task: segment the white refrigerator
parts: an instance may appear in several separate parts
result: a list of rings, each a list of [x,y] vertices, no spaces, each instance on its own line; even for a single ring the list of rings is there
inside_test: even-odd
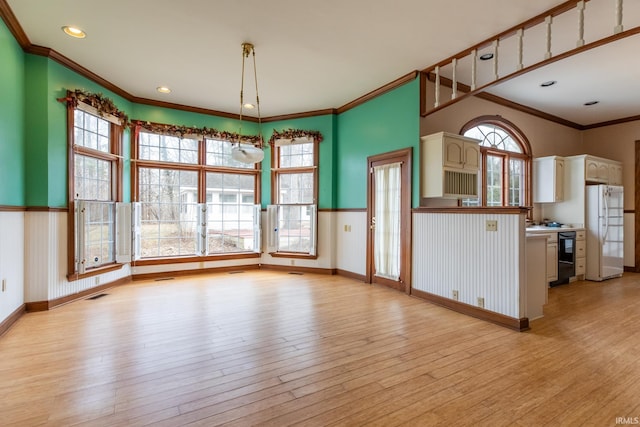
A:
[[[606,185],[588,185],[586,195],[586,232],[587,236],[586,247],[586,265],[585,278],[588,280],[601,281],[609,278],[622,276],[623,270],[623,248],[624,244],[623,229],[623,187]]]

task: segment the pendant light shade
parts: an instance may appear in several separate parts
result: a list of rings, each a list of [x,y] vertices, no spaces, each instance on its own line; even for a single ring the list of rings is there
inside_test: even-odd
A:
[[[260,148],[250,144],[240,144],[240,143],[233,147],[231,151],[231,155],[233,159],[239,162],[248,164],[261,162],[264,157],[264,151]]]

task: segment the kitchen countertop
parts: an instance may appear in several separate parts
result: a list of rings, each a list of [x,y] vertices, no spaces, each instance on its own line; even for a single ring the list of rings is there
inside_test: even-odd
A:
[[[550,233],[555,232],[576,231],[583,231],[585,227],[569,227],[565,226],[561,227],[534,226],[533,226],[529,226],[531,227],[526,227],[526,233]]]

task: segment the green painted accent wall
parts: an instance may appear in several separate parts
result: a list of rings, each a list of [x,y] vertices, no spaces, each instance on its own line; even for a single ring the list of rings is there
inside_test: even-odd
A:
[[[26,182],[27,206],[66,207],[68,203],[67,188],[68,167],[67,162],[67,131],[66,104],[56,100],[65,96],[67,90],[81,89],[95,93],[100,93],[112,99],[118,108],[130,115],[131,103],[88,79],[45,57],[33,55],[26,55],[26,76],[25,83],[26,115],[25,119],[26,125],[25,133],[27,152],[27,177]],[[130,201],[130,167],[129,156],[125,155],[125,171],[123,184],[124,192],[124,201]],[[125,153],[129,153],[129,132],[125,131],[124,144]]]
[[[140,104],[133,104],[48,58],[24,53],[24,138],[15,137],[24,141],[26,158],[26,189],[13,191],[18,205],[24,198],[27,206],[65,207],[67,203],[67,155],[66,106],[56,99],[65,96],[67,89],[81,89],[106,95],[132,119],[187,126],[208,127],[235,132],[239,130],[238,120]],[[414,148],[414,161],[418,156],[419,130],[419,83],[415,80],[340,115],[327,115],[265,123],[261,127],[267,142],[274,129],[283,130],[290,128],[320,131],[325,139],[320,143],[319,160],[319,194],[318,205],[320,209],[351,208],[366,208],[366,156],[383,153],[410,146]],[[267,146],[262,171],[262,207],[271,203],[270,150]],[[124,137],[125,170],[124,177],[124,201],[130,201],[130,132],[126,131]],[[414,163],[412,205],[417,207],[419,176],[417,162]],[[243,133],[254,134],[258,132],[258,123],[242,122]],[[18,103],[21,99],[18,91],[15,96]],[[21,62],[14,60],[18,69]],[[0,106],[6,107],[4,101],[0,101]],[[12,157],[21,158],[19,152]],[[21,59],[19,51],[15,56]]]
[[[25,185],[25,158],[24,111],[25,87],[24,83],[25,65],[24,53],[3,21],[0,21],[0,176],[0,205],[19,206],[24,206],[26,198]]]
[[[324,115],[319,116],[266,123],[262,125],[265,142],[270,139],[274,130],[282,131],[288,129],[312,130],[320,131],[323,136],[323,141],[319,143],[318,191],[318,209],[330,209],[335,208],[335,200],[337,184],[335,178],[335,137],[336,115]],[[269,146],[265,153],[262,178],[262,203],[263,207],[271,203],[271,176],[270,172],[271,156],[271,151]]]
[[[337,208],[366,208],[367,193],[367,157],[413,146],[412,207],[419,206],[419,123],[420,119],[419,108],[419,80],[416,79],[404,85],[339,115],[337,122],[336,166],[337,186]]]

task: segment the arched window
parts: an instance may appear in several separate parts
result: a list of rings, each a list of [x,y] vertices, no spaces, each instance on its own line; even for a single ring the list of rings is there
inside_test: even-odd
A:
[[[483,116],[470,121],[462,128],[461,133],[465,136],[481,140],[480,149],[482,158],[481,185],[478,199],[467,199],[462,202],[463,206],[531,206],[531,147],[522,133],[516,126],[499,116]]]

